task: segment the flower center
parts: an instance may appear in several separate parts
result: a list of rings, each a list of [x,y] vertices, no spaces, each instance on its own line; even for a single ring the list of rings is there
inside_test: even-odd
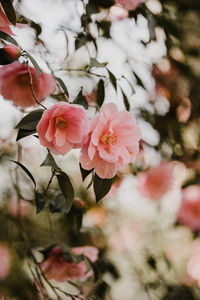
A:
[[[30,78],[28,74],[24,74],[20,76],[19,80],[19,84],[22,86],[26,86],[30,85]]]
[[[105,145],[104,149],[109,153],[110,153],[110,147],[108,146],[113,145],[115,145],[117,142],[117,136],[112,134],[113,133],[108,132],[110,133],[103,134],[100,139],[101,142]]]
[[[56,117],[55,124],[57,129],[58,128],[62,130],[66,128],[67,128],[67,123],[65,119],[61,117]]]

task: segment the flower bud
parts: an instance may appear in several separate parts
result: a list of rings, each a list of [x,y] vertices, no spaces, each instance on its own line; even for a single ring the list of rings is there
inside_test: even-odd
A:
[[[5,53],[9,58],[13,60],[17,60],[20,56],[21,55],[21,51],[20,47],[13,45],[9,45],[11,44],[4,46],[4,48],[3,48]]]

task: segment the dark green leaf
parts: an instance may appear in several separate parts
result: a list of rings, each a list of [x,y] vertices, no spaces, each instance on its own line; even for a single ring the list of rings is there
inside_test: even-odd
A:
[[[36,131],[36,127],[40,120],[44,111],[43,109],[37,109],[39,110],[35,110],[26,115],[16,126],[15,129],[19,128],[20,129],[28,130],[32,130]]]
[[[6,65],[12,63],[14,60],[8,57],[3,48],[0,48],[0,65]]]
[[[83,96],[82,91],[82,87],[79,93],[73,102],[73,104],[77,104],[81,105],[86,109],[88,109],[88,104],[85,96]]]
[[[109,63],[106,62],[102,63],[98,62],[95,58],[90,58],[90,68],[97,67],[107,67],[105,66]]]
[[[43,195],[39,193],[36,191],[35,192],[35,198],[36,208],[36,212],[37,214],[43,210],[45,206],[46,200]]]
[[[124,92],[121,90],[122,91],[123,99],[124,104],[127,111],[128,110],[129,112],[130,108],[130,105],[128,101],[128,99]]]
[[[69,94],[66,86],[62,79],[58,77],[55,77],[56,81],[57,80],[61,87],[63,91],[66,95],[68,98],[69,96]]]
[[[79,33],[75,41],[75,48],[76,50],[83,46],[89,41],[91,41],[91,36],[89,35],[84,34],[86,33]]]
[[[99,107],[101,107],[104,101],[105,95],[104,81],[101,79],[100,79],[97,86],[96,97],[96,101]]]
[[[34,58],[27,52],[26,53],[26,54],[29,58],[31,61],[36,72],[37,78],[39,77],[41,71],[39,66]]]
[[[54,202],[52,201],[50,201],[49,206],[50,212],[53,213],[65,213],[66,211],[66,199],[62,193],[60,194],[56,197],[56,198]]]
[[[16,140],[17,141],[18,141],[23,138],[30,135],[34,134],[36,131],[37,130],[29,130],[19,129],[18,134]]]
[[[115,89],[116,91],[117,89],[117,85],[116,78],[112,72],[107,69],[108,71],[110,80],[112,84]]]
[[[80,169],[82,177],[83,182],[89,174],[93,171],[93,169],[89,170],[86,170],[82,168],[81,164],[79,164]]]
[[[68,176],[68,175],[63,172],[62,172],[58,175],[56,175],[58,180],[58,181],[61,191],[63,194],[66,200],[66,207],[65,211],[67,214],[70,210],[72,206],[74,198],[74,189],[70,180]]]
[[[130,86],[131,88],[132,94],[135,94],[136,93],[132,83],[124,76],[121,77],[126,80]]]
[[[12,2],[11,0],[0,0],[0,1],[2,5],[6,15],[9,21],[14,25],[16,25],[16,16],[15,11],[13,7]]]
[[[19,46],[17,42],[8,34],[4,32],[0,31],[0,39],[2,39],[7,41],[17,46]]]
[[[60,169],[57,165],[54,158],[50,152],[49,151],[45,159],[41,165],[39,166],[47,166],[51,167],[56,170],[60,170]]]
[[[35,189],[36,187],[36,183],[34,178],[30,171],[22,164],[19,162],[12,160],[10,160],[20,166],[23,170],[28,176],[32,181],[34,185]]]
[[[145,89],[144,85],[142,81],[134,71],[133,72],[133,73],[136,79],[137,84],[139,85]]]
[[[105,178],[105,179],[100,178],[97,174],[95,174],[94,179],[93,185],[94,187],[94,191],[96,198],[96,202],[97,202],[103,198],[109,191],[114,181],[114,178],[109,179]]]
[[[156,21],[153,15],[154,14],[148,13],[147,14],[148,26],[150,38],[150,42],[152,40],[156,40],[155,28],[157,24],[156,25]]]

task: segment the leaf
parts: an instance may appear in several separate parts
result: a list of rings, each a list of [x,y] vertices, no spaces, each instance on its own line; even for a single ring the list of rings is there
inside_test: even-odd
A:
[[[121,89],[123,97],[123,101],[126,109],[127,110],[129,111],[130,109],[130,104],[129,104],[127,96],[125,94],[122,89]]]
[[[36,72],[37,78],[39,77],[41,71],[39,66],[34,58],[27,52],[26,53],[26,54],[31,61]]]
[[[88,109],[88,104],[85,96],[83,96],[82,91],[82,87],[79,93],[73,102],[73,104],[77,104],[81,105],[86,109]]]
[[[19,46],[17,42],[14,40],[16,39],[14,39],[8,34],[4,32],[0,31],[0,39],[6,40],[7,41],[17,46]]]
[[[135,94],[136,93],[132,83],[129,81],[131,80],[129,80],[124,76],[121,77],[126,80],[129,84],[131,88],[132,94]]]
[[[0,65],[6,65],[12,63],[14,60],[8,57],[3,48],[0,48]]]
[[[87,43],[91,38],[83,33],[79,33],[75,41],[75,47],[76,51],[78,49]]]
[[[16,25],[16,16],[15,11],[12,4],[11,0],[0,0],[1,3],[3,7],[5,13],[9,21],[14,25]]]
[[[28,176],[32,181],[34,185],[35,189],[36,187],[36,183],[34,178],[30,171],[22,164],[19,162],[12,160],[10,160],[20,166],[23,170]]]
[[[54,202],[52,201],[50,201],[49,206],[50,212],[53,213],[65,213],[66,211],[66,199],[62,193],[60,194],[56,197],[56,198]]]
[[[36,212],[37,214],[43,210],[45,206],[46,200],[42,194],[37,192],[36,190],[35,193],[35,198],[36,208]]]
[[[96,97],[96,101],[99,107],[101,107],[104,101],[105,95],[104,81],[101,79],[100,79],[97,86]]]
[[[36,131],[37,130],[29,130],[19,129],[18,134],[16,138],[16,141],[18,141],[23,138],[30,135],[34,134]]]
[[[80,163],[79,164],[80,169],[81,173],[83,182],[86,178],[94,169],[88,170],[83,169]]]
[[[144,88],[145,90],[146,88],[144,86],[143,82],[142,81],[134,71],[133,72],[133,73],[136,79],[137,84]]]
[[[102,63],[98,62],[95,58],[90,58],[90,67],[89,65],[90,68],[97,67],[107,67],[105,66],[109,63],[106,62]]]
[[[61,87],[63,91],[66,95],[68,98],[69,96],[69,94],[66,86],[62,79],[58,77],[55,77],[56,81],[57,80]]]
[[[45,159],[41,165],[40,164],[41,168],[43,166],[47,166],[51,167],[56,170],[60,170],[60,169],[57,165],[54,158],[50,152],[49,151]]]
[[[36,131],[36,127],[40,120],[44,111],[43,109],[37,109],[39,110],[35,110],[26,115],[16,126],[15,129],[19,128],[20,129],[28,130],[32,130]]]
[[[97,174],[95,174],[93,183],[94,191],[96,198],[96,202],[100,201],[109,191],[114,181],[114,178],[109,179],[105,178],[105,179],[100,178]]]
[[[107,69],[109,76],[110,80],[112,84],[115,89],[116,91],[117,89],[117,87],[116,78],[112,72]]]
[[[66,200],[66,208],[65,212],[68,213],[70,210],[72,206],[74,198],[74,189],[70,180],[67,174],[63,172],[62,172],[58,175],[56,175],[58,180],[58,181],[61,191],[63,194]]]
[[[156,36],[155,29],[157,24],[156,23],[155,16],[154,18],[153,14],[149,13],[147,13],[148,29],[149,29],[150,41],[154,40],[152,41],[156,40]]]

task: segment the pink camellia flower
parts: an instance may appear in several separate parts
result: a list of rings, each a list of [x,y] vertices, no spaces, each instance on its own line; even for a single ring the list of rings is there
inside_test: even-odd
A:
[[[10,25],[12,25],[8,19],[1,5],[0,6],[0,31],[2,31],[8,34],[13,35],[13,33],[11,29],[10,30]]]
[[[0,269],[0,280],[2,280],[7,277],[8,274],[10,269],[10,256],[7,248],[4,244],[0,244],[0,262],[1,260]]]
[[[26,64],[21,64],[17,61],[7,65],[3,66],[0,70],[0,94],[7,100],[12,100],[15,105],[22,107],[27,107],[32,106],[36,104],[36,102],[33,96],[30,84],[30,77],[27,68]],[[38,79],[36,73],[35,68],[29,67],[32,78],[33,84],[33,88],[39,102],[43,100],[48,96],[54,91],[56,86],[56,82],[52,75],[44,73],[40,73]]]
[[[127,10],[131,11],[136,9],[139,5],[145,1],[146,0],[115,0],[116,3],[121,5],[121,6]]]
[[[182,190],[182,199],[181,206],[177,214],[177,218],[180,223],[188,227],[193,230],[199,230],[200,228],[200,186],[192,185]]]
[[[172,164],[164,162],[158,166],[151,169],[145,172],[140,173],[138,177],[138,190],[140,191],[141,195],[145,197],[150,198],[153,200],[157,200],[163,196],[169,189],[172,183],[173,179],[173,168]]]
[[[87,279],[87,277],[92,274],[91,273],[87,274],[87,267],[85,261],[81,261],[80,263],[77,263],[71,259],[67,260],[64,259],[64,254],[60,246],[56,246],[50,251],[46,260],[40,264],[42,270],[46,275],[48,280],[54,279],[55,280],[59,282],[64,282],[68,280]],[[85,255],[88,259],[94,262],[98,259],[98,251],[99,250],[94,247],[90,246],[86,246],[84,247],[80,247],[72,248],[71,250],[73,253],[78,255],[81,254]]]
[[[60,102],[55,104],[43,113],[42,117],[36,128],[39,136],[40,142],[42,145],[48,148],[55,154],[65,154],[73,148],[80,148],[87,140],[87,136],[89,132],[90,128],[90,123],[87,117],[87,113],[85,109],[80,105],[75,104],[71,104],[64,102]]]
[[[112,178],[118,170],[123,168],[125,165],[134,160],[139,150],[140,128],[136,125],[134,117],[133,117],[130,112],[124,111],[118,112],[116,104],[111,103],[107,104],[104,104],[98,114],[91,122],[91,131],[90,131],[87,143],[82,148],[80,162],[84,169],[89,170],[95,167],[96,174],[101,178]]]

